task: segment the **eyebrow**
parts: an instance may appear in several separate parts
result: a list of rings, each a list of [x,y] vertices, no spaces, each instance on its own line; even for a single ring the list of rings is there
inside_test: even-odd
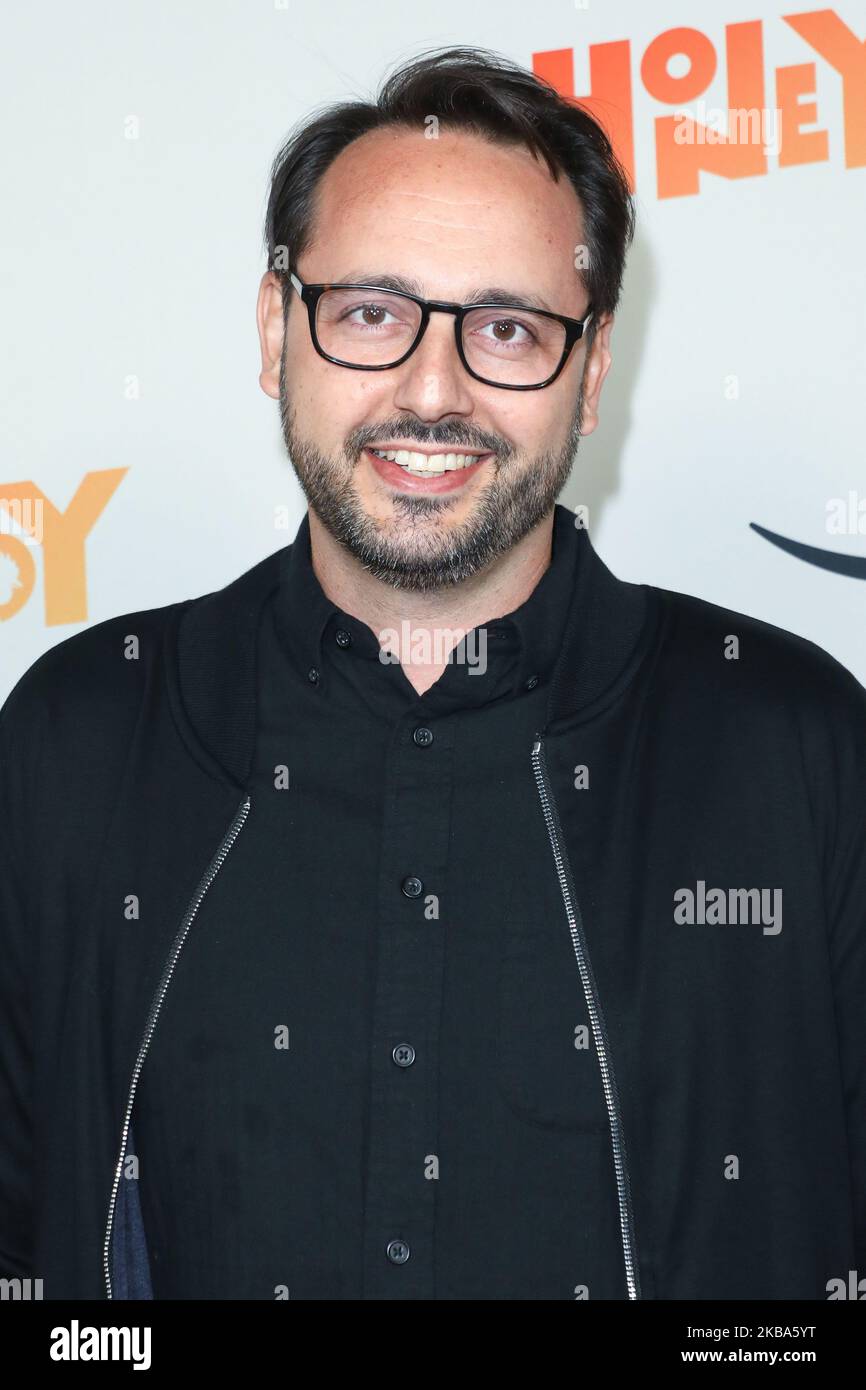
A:
[[[358,271],[327,283],[334,285],[364,284],[426,298],[420,282],[410,277],[372,271]],[[474,304],[494,303],[513,308],[529,310],[539,308],[554,312],[540,294],[528,297],[498,286],[489,286],[472,291],[461,303],[469,305]]]

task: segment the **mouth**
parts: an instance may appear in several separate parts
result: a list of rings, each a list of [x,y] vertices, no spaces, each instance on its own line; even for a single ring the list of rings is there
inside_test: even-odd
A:
[[[376,449],[368,446],[364,451],[378,474],[385,480],[405,490],[448,491],[461,486],[478,471],[481,464],[493,457],[492,452],[477,454],[457,450],[429,453],[408,449]]]

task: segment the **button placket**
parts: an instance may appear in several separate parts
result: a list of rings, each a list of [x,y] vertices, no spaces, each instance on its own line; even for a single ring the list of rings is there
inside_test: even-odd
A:
[[[371,1097],[365,1219],[364,1298],[431,1298],[433,1294],[433,1225],[436,1184],[424,1178],[425,1157],[438,1150],[438,1098],[439,1030],[442,1001],[444,938],[438,927],[439,904],[444,888],[449,850],[453,735],[446,718],[436,729],[435,756],[420,756],[432,743],[432,732],[409,713],[395,726],[386,754],[384,811],[382,828],[371,1065]]]

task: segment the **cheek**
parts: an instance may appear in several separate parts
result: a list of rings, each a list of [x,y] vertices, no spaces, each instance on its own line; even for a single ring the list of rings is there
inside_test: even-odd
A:
[[[549,398],[538,402],[536,426],[539,452],[542,448],[553,450],[563,447],[571,428],[577,402],[577,387],[570,378],[565,377],[538,395]]]
[[[531,399],[528,391],[516,406],[504,412],[500,409],[492,421],[493,428],[509,440],[521,456],[534,456],[552,447],[558,440],[565,426],[565,404],[555,400],[540,400],[546,392],[538,393],[539,399]]]
[[[303,343],[299,345],[288,339],[285,370],[287,389],[290,399],[300,418],[302,414],[314,425],[318,422],[319,428],[340,411],[340,394],[337,390],[331,374],[339,369],[331,367],[315,354],[310,346]]]
[[[293,370],[290,358],[287,362],[287,381],[290,396],[301,431],[320,448],[333,456],[344,451],[347,438],[359,428],[381,423],[395,415],[393,403],[380,386],[366,374],[345,371],[316,357],[312,363],[306,358]]]

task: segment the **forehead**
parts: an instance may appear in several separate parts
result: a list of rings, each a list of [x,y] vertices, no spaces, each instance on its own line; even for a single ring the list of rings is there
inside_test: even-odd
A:
[[[574,265],[574,248],[583,240],[580,202],[565,174],[554,182],[546,164],[523,146],[503,146],[470,133],[440,128],[439,139],[426,139],[424,128],[379,130],[359,138],[340,153],[320,182],[316,201],[315,237],[304,258],[307,278],[338,278],[355,267],[373,265],[417,279],[432,297],[470,292],[476,283],[561,285],[566,276],[578,291]]]

